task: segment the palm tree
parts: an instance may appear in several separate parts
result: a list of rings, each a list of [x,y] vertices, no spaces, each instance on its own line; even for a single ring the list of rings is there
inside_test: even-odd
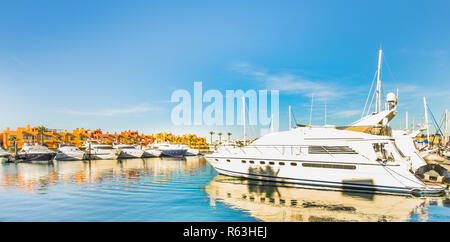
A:
[[[37,128],[38,136],[42,137],[41,138],[41,145],[43,145],[44,139],[43,140],[44,136],[44,133],[48,131],[47,130],[44,126],[41,126]]]
[[[228,141],[230,141],[232,133],[230,132],[227,133],[228,137]]]
[[[131,138],[129,137],[124,137],[123,139],[122,137],[122,142],[126,144],[130,142],[131,140]]]
[[[189,147],[191,147],[191,144],[194,136],[191,134],[188,135]]]
[[[209,132],[209,133],[211,137],[211,143],[212,145],[213,141],[212,138],[213,140],[212,136],[216,133],[212,131]]]
[[[218,133],[219,139],[219,143],[221,143],[221,140],[222,132],[220,132]]]
[[[17,142],[20,140],[15,136],[10,136],[9,139],[10,142],[13,142],[14,146],[14,152],[17,156]]]

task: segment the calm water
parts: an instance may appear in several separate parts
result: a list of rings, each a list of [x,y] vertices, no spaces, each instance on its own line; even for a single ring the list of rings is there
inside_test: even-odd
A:
[[[184,159],[160,158],[145,159],[82,161],[59,161],[48,164],[1,164],[0,169],[0,221],[381,221],[450,221],[450,198],[415,198],[396,196],[368,195],[294,188],[241,180],[219,175],[203,158],[188,157]]]

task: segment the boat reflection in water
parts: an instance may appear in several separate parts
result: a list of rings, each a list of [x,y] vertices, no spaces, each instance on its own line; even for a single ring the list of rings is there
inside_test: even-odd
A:
[[[290,185],[236,178],[221,175],[217,175],[206,187],[206,191],[212,200],[222,201],[226,204],[236,209],[247,211],[254,217],[260,220],[268,222],[274,222],[301,221],[308,222],[355,221],[409,221],[412,215],[417,215],[419,221],[428,221],[427,205],[434,204],[448,206],[450,202],[448,198],[420,198],[405,196],[379,195],[367,193],[353,193],[342,191],[319,190],[315,189],[301,188]]]
[[[206,168],[206,162],[203,158],[195,157],[187,157],[185,158],[142,158],[119,160],[102,160],[80,161],[54,161],[48,164],[19,163],[15,164],[3,165],[0,170],[0,186],[6,188],[22,189],[29,192],[43,192],[53,185],[62,185],[71,184],[81,189],[86,188],[94,188],[105,184],[114,185],[114,189],[123,189],[127,190],[133,187],[136,182],[139,185],[140,180],[152,177],[159,178],[163,177],[164,181],[169,181],[173,179],[172,177],[178,174],[185,175],[195,174],[200,172]]]

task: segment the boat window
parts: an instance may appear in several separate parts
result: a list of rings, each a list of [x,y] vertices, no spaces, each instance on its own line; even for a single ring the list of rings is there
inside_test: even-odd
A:
[[[225,160],[228,162],[230,162],[230,160]]]
[[[246,163],[246,161],[244,160],[240,161],[243,163]]]
[[[275,162],[269,162],[269,165],[275,165]]]
[[[283,165],[282,166],[286,164],[283,162],[279,162],[279,165]]]
[[[96,149],[102,149],[107,150],[114,149],[112,147],[106,146],[99,146],[101,147],[96,147]]]
[[[355,170],[356,168],[356,166],[352,165],[346,165],[328,164],[320,164],[306,163],[302,163],[303,168],[304,167],[321,168],[341,169],[348,169]]]
[[[264,161],[260,161],[260,164],[264,165],[266,163]]]
[[[406,157],[398,147],[394,141],[393,144],[393,145],[395,149],[402,157]]]
[[[293,162],[289,164],[292,166],[297,166],[297,163]]]
[[[249,162],[249,163],[254,164],[254,161],[252,160],[250,161]]]
[[[357,154],[357,152],[347,146],[309,146],[308,149],[308,153],[311,154]]]

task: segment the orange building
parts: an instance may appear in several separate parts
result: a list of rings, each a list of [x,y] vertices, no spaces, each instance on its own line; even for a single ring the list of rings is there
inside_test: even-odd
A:
[[[117,144],[121,143],[130,144],[146,145],[156,142],[167,142],[179,144],[185,144],[195,148],[202,148],[207,147],[206,138],[202,137],[198,137],[194,134],[174,135],[171,133],[161,133],[149,135],[141,134],[137,131],[130,131],[130,130],[119,133],[110,134],[109,132],[103,133],[101,129],[97,129],[92,131],[88,129],[75,129],[71,132],[53,129],[45,129],[43,126],[39,127],[31,127],[28,125],[25,127],[19,127],[14,130],[7,129],[3,131],[0,131],[0,143],[3,148],[13,148],[16,142],[18,148],[22,148],[24,143],[41,143],[51,148],[57,148],[61,144],[71,144],[80,147],[85,143],[87,139],[93,139],[106,144]]]
[[[17,148],[22,148],[24,143],[36,143],[43,144],[51,148],[57,148],[61,144],[73,144],[77,146],[81,146],[85,141],[86,139],[90,137],[89,130],[81,129],[75,129],[71,134],[67,130],[45,129],[40,130],[42,127],[31,127],[28,125],[25,127],[19,127],[14,130],[10,130],[8,127],[5,131],[0,131],[0,142],[3,148],[7,148],[14,147],[14,143],[17,143]]]

